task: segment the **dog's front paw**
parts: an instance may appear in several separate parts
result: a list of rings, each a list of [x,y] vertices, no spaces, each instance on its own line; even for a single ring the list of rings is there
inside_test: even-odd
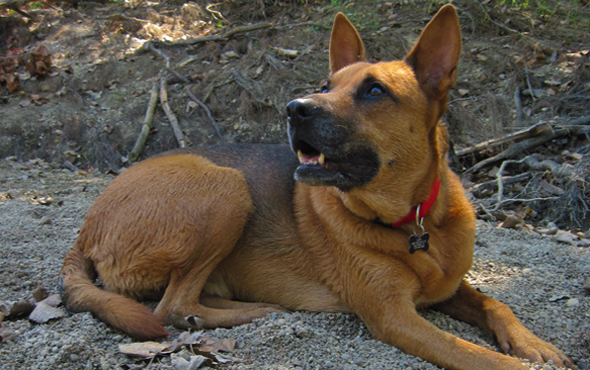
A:
[[[533,362],[544,363],[551,361],[557,366],[571,368],[575,367],[572,361],[560,350],[553,345],[542,340],[523,327],[516,332],[500,334],[496,333],[499,344],[504,352]]]

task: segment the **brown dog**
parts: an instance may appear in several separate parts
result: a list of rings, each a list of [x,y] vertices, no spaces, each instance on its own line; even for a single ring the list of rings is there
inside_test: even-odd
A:
[[[361,38],[343,14],[336,15],[330,46],[330,80],[323,92],[295,100],[288,104],[290,145],[299,156],[299,162],[286,146],[231,146],[169,152],[133,166],[113,181],[88,212],[78,239],[65,260],[61,274],[64,300],[71,310],[92,312],[104,321],[142,340],[168,336],[162,324],[174,317],[198,316],[206,327],[238,325],[283,309],[344,312],[355,311],[376,338],[443,367],[457,369],[525,369],[519,360],[482,348],[440,330],[419,315],[415,309],[431,306],[458,319],[484,327],[494,334],[503,350],[528,360],[573,366],[560,350],[533,335],[519,322],[508,307],[472,289],[464,278],[472,262],[476,218],[458,179],[447,166],[447,131],[439,120],[446,109],[448,90],[454,86],[461,46],[460,28],[455,10],[451,5],[443,7],[423,32],[417,44],[404,60],[367,64]],[[154,313],[133,299],[162,298]],[[105,290],[94,285],[97,272]]]

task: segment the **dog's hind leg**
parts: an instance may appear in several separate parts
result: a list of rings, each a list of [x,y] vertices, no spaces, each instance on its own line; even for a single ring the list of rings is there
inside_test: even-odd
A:
[[[230,327],[250,322],[255,319],[263,317],[274,312],[286,312],[278,306],[261,303],[252,303],[233,301],[221,298],[204,295],[197,299],[192,297],[199,297],[199,293],[203,286],[209,274],[216,264],[205,263],[196,266],[185,275],[174,274],[162,299],[155,312],[165,323],[170,315],[176,315],[181,317],[196,316],[203,320],[203,326],[208,328],[225,327]]]
[[[245,309],[268,308],[273,308],[279,311],[287,312],[288,311],[279,305],[272,304],[259,302],[248,302],[238,301],[222,298],[218,296],[202,293],[201,296],[201,304],[207,307],[217,309]]]
[[[193,201],[188,216],[177,215],[177,224],[187,223],[181,228],[184,236],[175,235],[169,239],[167,249],[182,251],[183,260],[177,259],[171,266],[168,283],[163,296],[154,313],[165,323],[170,322],[169,315],[175,315],[180,317],[197,316],[204,320],[205,327],[232,326],[242,324],[267,315],[272,312],[280,312],[278,308],[265,305],[258,307],[235,307],[235,309],[221,309],[208,307],[201,302],[202,290],[210,275],[220,262],[230,254],[240,238],[253,207],[247,185],[242,175],[235,170],[213,166],[214,167],[203,167],[198,188],[190,185],[187,191]],[[179,229],[178,225],[174,228]]]

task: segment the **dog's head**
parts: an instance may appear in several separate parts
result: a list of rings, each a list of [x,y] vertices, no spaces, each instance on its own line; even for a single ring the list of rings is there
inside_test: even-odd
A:
[[[330,44],[330,62],[331,74],[327,85],[322,92],[291,101],[287,106],[288,120],[288,131],[291,148],[300,157],[300,164],[295,173],[296,180],[309,185],[334,186],[345,192],[365,187],[374,182],[393,183],[401,177],[409,177],[409,183],[424,175],[433,160],[438,163],[439,150],[437,122],[446,109],[448,90],[454,86],[461,47],[461,36],[456,11],[448,4],[440,10],[423,31],[416,45],[403,60],[372,64],[365,61],[365,51],[360,37],[355,28],[343,14],[339,13],[335,18]]]

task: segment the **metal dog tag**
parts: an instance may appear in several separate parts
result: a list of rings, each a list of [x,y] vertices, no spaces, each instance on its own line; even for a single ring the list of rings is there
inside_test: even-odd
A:
[[[421,234],[417,234],[416,231],[409,237],[409,241],[410,245],[409,250],[410,254],[412,254],[418,250],[422,250],[426,252],[429,248],[429,244],[428,242],[429,238],[429,234],[425,230],[423,224],[424,218],[420,216],[420,205],[418,205],[416,212],[416,225],[420,228]]]
[[[420,250],[427,251],[429,248],[428,239],[429,241],[429,234],[426,232],[422,233],[424,234],[419,235],[414,233],[415,234],[410,235],[409,240],[410,245],[409,247],[409,251],[412,255],[415,251]]]

